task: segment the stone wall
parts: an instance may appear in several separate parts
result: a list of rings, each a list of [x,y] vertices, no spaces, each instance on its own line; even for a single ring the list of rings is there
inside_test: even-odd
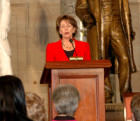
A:
[[[60,15],[60,0],[11,0],[11,8],[12,14],[11,12],[10,30],[8,38],[9,40],[12,52],[12,57],[11,57],[14,74],[22,79],[25,89],[25,91],[28,91],[36,93],[40,95],[45,101],[46,112],[48,109],[48,97],[47,92],[48,88],[47,85],[40,85],[40,80],[42,72],[44,67],[45,61],[45,51],[47,43],[58,40],[58,37],[55,30],[55,22],[58,15]]]

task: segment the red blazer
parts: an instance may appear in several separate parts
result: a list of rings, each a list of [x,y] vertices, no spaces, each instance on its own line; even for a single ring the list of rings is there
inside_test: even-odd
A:
[[[62,47],[62,43],[60,42],[63,40],[59,40],[59,41],[51,43],[48,44],[46,50],[46,61],[69,61],[69,60]],[[91,60],[90,49],[89,44],[85,42],[74,40],[76,39],[72,39],[75,41],[75,48],[76,53],[74,52],[73,57],[76,57],[76,54],[77,52],[77,57],[83,57],[83,60]]]

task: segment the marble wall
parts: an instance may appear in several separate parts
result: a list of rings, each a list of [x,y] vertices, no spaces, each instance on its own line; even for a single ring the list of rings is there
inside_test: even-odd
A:
[[[45,50],[47,43],[59,40],[57,34],[55,30],[55,23],[57,16],[58,16],[64,13],[68,13],[72,15],[77,19],[75,20],[79,21],[75,14],[74,6],[75,4],[75,0],[11,0],[11,9],[12,11],[11,16],[10,29],[9,36],[8,36],[10,44],[12,51],[12,58],[11,56],[13,70],[15,75],[21,78],[22,80],[26,91],[34,92],[38,94],[45,100],[45,106],[47,111],[48,100],[47,91],[47,85],[40,85],[40,80],[42,72],[45,62]],[[134,91],[140,91],[139,84],[140,86],[140,53],[139,55],[140,49],[140,28],[139,30],[140,22],[140,1],[138,0],[130,0],[130,4],[132,16],[133,26],[136,33],[136,38],[133,43],[134,49],[134,56],[136,63],[138,71],[137,73],[132,74],[132,86]],[[118,94],[118,88],[116,88],[117,92],[117,96]],[[81,27],[80,22],[78,22],[79,26]],[[86,41],[86,37],[82,40]],[[118,81],[116,81],[117,86],[118,85]],[[82,29],[84,28],[79,28]]]
[[[140,77],[140,26],[139,28],[140,24],[140,1],[138,0],[130,0],[130,7],[132,15],[132,20],[134,31],[136,32],[136,36],[134,42],[133,41],[134,56],[137,68],[137,72],[132,74],[132,88],[134,92],[140,92],[140,87],[139,89],[140,83],[140,79],[139,81]]]
[[[55,22],[58,15],[60,15],[60,0],[11,0],[11,8],[12,14],[11,12],[10,30],[8,38],[9,40],[12,52],[12,56],[11,58],[14,74],[22,79],[25,89],[25,91],[28,91],[36,93],[40,95],[45,101],[46,112],[47,114],[48,104],[47,85],[40,85],[40,80],[42,72],[44,67],[45,61],[45,50],[47,43],[58,40],[58,37],[55,30]]]

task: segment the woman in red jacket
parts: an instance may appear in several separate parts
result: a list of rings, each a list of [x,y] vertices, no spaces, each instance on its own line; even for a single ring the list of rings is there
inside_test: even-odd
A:
[[[69,58],[72,57],[83,57],[83,60],[89,60],[91,59],[90,52],[90,48],[88,43],[80,41],[78,41],[75,39],[74,38],[76,34],[77,30],[77,24],[75,20],[72,16],[67,15],[63,15],[58,17],[56,23],[56,29],[58,33],[60,38],[62,38],[59,41],[51,43],[48,44],[46,50],[46,61],[69,61]]]

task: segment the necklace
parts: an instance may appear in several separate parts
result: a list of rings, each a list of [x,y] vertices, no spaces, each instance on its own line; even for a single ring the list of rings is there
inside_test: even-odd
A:
[[[72,49],[72,46],[66,46],[62,41],[62,46],[67,49]]]

